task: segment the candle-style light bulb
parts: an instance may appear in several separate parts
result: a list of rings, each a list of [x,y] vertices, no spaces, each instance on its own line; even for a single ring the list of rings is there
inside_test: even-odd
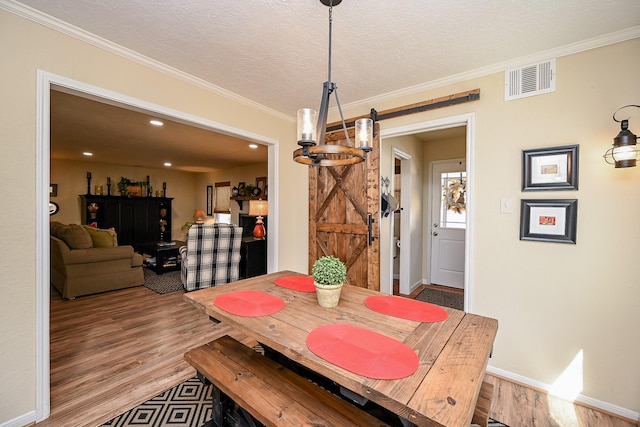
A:
[[[314,109],[304,108],[298,110],[297,119],[297,129],[298,141],[312,142],[315,143],[316,136],[317,118],[317,113]]]
[[[373,119],[357,119],[355,126],[355,140],[356,148],[365,149],[363,150],[371,149],[372,145],[373,135]]]

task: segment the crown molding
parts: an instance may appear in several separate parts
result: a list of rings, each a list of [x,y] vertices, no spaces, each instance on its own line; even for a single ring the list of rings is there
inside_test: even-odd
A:
[[[228,99],[259,110],[278,118],[290,122],[295,122],[295,117],[277,111],[201,79],[104,39],[72,25],[12,0],[0,0],[0,8],[22,17],[78,39],[100,48],[174,77],[224,97]],[[377,103],[381,103],[401,97],[413,95],[438,88],[482,77],[526,64],[541,61],[549,58],[565,56],[629,40],[640,37],[640,25],[627,29],[590,39],[492,65],[379,95],[343,105],[343,110],[367,110]],[[337,106],[330,111],[337,112]]]
[[[226,98],[230,100],[264,112],[279,119],[290,122],[294,122],[295,118],[265,106],[201,79],[136,52],[97,36],[63,21],[11,0],[0,0],[0,8],[19,16],[67,35],[150,68],[186,82],[193,85]]]
[[[368,110],[377,103],[381,103],[401,97],[414,95],[427,91],[459,83],[497,73],[524,65],[541,61],[551,58],[566,56],[593,49],[633,39],[640,37],[640,25],[634,27],[575,43],[506,61],[455,75],[390,92],[347,104],[341,106],[345,110]]]

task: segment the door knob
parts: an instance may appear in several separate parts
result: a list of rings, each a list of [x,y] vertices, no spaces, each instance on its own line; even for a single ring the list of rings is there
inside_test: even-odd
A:
[[[435,228],[439,227],[438,226],[438,223],[434,223],[433,226]]]
[[[432,234],[434,236],[438,236],[438,233],[435,231],[433,231]]]

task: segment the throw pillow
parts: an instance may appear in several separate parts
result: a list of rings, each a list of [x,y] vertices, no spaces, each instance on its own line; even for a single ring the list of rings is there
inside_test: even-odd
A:
[[[93,247],[93,243],[91,238],[87,230],[83,226],[75,224],[71,224],[66,226],[61,227],[58,233],[58,237],[65,242],[70,249],[87,249]]]
[[[107,229],[102,229],[94,228],[90,226],[84,226],[89,234],[92,241],[93,247],[99,248],[110,247],[118,247],[117,238],[117,234],[113,228]]]
[[[65,225],[57,221],[51,221],[50,224],[50,234],[55,237],[59,237],[59,233],[62,228],[66,226]]]

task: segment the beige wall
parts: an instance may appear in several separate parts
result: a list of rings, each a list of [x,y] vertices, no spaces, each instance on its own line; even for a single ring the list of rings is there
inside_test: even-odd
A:
[[[36,153],[37,69],[90,85],[257,135],[278,144],[273,160],[278,172],[269,189],[270,205],[290,201],[287,195],[297,194],[296,202],[305,206],[279,210],[279,222],[288,226],[277,227],[284,232],[306,228],[308,215],[305,196],[307,189],[307,169],[291,162],[291,153],[295,148],[295,122],[244,103],[230,100],[197,84],[171,76],[47,28],[0,9],[0,38],[8,42],[0,44],[0,55],[5,59],[0,70],[0,142],[3,154],[0,158],[0,190],[4,200],[4,208],[0,213],[0,237],[4,243],[0,266],[0,287],[3,295],[0,310],[0,424],[17,418],[26,419],[34,416],[36,405],[36,197]],[[307,272],[306,252],[308,243],[306,233],[300,233],[278,248],[277,268]],[[277,176],[286,178],[278,181]]]
[[[63,160],[51,160],[51,183],[58,184],[58,195],[50,199],[60,205],[60,212],[51,218],[64,223],[80,223],[81,217],[79,195],[86,194],[87,188],[86,172],[92,172],[91,193],[95,195],[95,185],[102,185],[105,195],[107,191],[107,176],[112,180],[111,195],[119,195],[117,183],[123,176],[133,180],[145,180],[148,174],[154,192],[162,187],[163,182],[167,182],[167,197],[172,198],[172,238],[184,240],[185,234],[181,229],[182,225],[193,220],[193,215],[196,208],[206,209],[206,187],[220,181],[230,181],[232,187],[241,181],[254,184],[256,177],[267,177],[267,163],[222,169],[206,173],[186,172],[168,169],[130,167],[92,162],[82,162]],[[239,208],[236,202],[230,204],[232,211],[232,222],[237,223]],[[242,212],[247,213],[247,204]]]
[[[557,59],[557,90],[553,93],[507,102],[503,98],[503,73],[496,74],[373,105],[378,111],[477,88],[481,89],[481,100],[381,122],[382,129],[391,129],[468,113],[475,113],[475,142],[471,156],[474,191],[470,215],[472,226],[470,288],[471,308],[473,312],[499,319],[499,328],[489,367],[541,386],[556,384],[574,368],[577,375],[571,383],[592,403],[635,416],[640,412],[640,332],[638,328],[640,264],[636,258],[640,248],[640,168],[615,169],[604,162],[602,156],[619,130],[619,125],[611,120],[612,113],[623,105],[640,103],[640,80],[637,76],[640,59],[640,38]],[[521,150],[580,143],[579,191],[521,192]],[[579,199],[576,245],[519,241],[519,201],[528,198]],[[514,202],[513,214],[500,213],[500,198],[511,198]],[[630,126],[637,134],[640,130],[640,116],[635,108]],[[356,115],[347,109],[346,116]],[[582,363],[571,363],[581,357]]]
[[[218,170],[208,173],[204,173],[199,176],[198,181],[199,185],[202,189],[199,194],[203,196],[199,202],[200,206],[204,207],[205,200],[204,196],[207,185],[213,185],[217,182],[225,182],[229,181],[232,188],[238,185],[239,182],[244,182],[248,185],[255,185],[256,178],[268,176],[267,163],[264,164],[252,165],[228,169]],[[241,211],[237,202],[231,201],[230,207],[231,211],[232,222],[237,223],[239,213],[248,213],[248,203],[243,203],[243,208]]]
[[[87,188],[86,174],[89,170],[92,174],[91,194],[95,194],[95,185],[102,185],[104,194],[107,194],[107,177],[111,177],[111,195],[119,195],[117,184],[121,177],[126,177],[132,180],[144,181],[148,175],[155,195],[155,189],[162,189],[162,183],[167,182],[167,197],[173,198],[172,203],[172,238],[176,239],[180,237],[182,224],[192,218],[195,206],[197,173],[184,172],[165,169],[130,167],[109,164],[81,162],[64,160],[51,160],[51,182],[58,184],[58,196],[50,199],[60,205],[60,212],[50,219],[66,223],[80,223],[81,219],[80,202],[79,195],[86,194]],[[201,192],[206,195],[206,189]]]
[[[584,358],[580,373],[583,395],[628,411],[640,412],[640,338],[637,326],[640,307],[638,248],[640,240],[640,168],[617,170],[605,164],[601,157],[619,128],[611,119],[611,113],[624,104],[638,103],[640,58],[640,39],[558,58],[558,88],[555,93],[504,103],[502,73],[348,111],[348,116],[366,113],[371,106],[381,110],[480,87],[482,100],[382,122],[383,127],[399,126],[465,113],[476,112],[475,146],[471,160],[474,169],[475,191],[471,215],[472,231],[471,307],[474,312],[499,319],[500,325],[490,366],[544,384],[554,384],[580,351]],[[0,158],[0,190],[4,201],[0,216],[0,237],[4,246],[0,262],[0,343],[0,423],[31,415],[35,409],[36,341],[36,218],[35,213],[36,69],[42,70],[258,134],[279,142],[275,158],[276,172],[270,176],[270,205],[279,204],[278,269],[307,270],[307,222],[307,170],[291,161],[295,137],[295,123],[238,102],[230,101],[215,93],[0,10],[0,39],[0,54],[5,59],[0,70],[0,143],[4,154]],[[517,202],[522,198],[579,198],[577,245],[518,241],[519,217],[517,207],[512,214],[500,214],[498,201],[505,196]],[[569,192],[520,193],[521,149],[580,143],[580,190]],[[630,126],[638,133],[640,118],[636,115]]]
[[[408,282],[411,286],[422,283],[422,266],[421,261],[423,220],[422,191],[423,171],[425,167],[423,154],[425,145],[416,139],[413,135],[383,138],[381,145],[380,162],[380,176],[390,178],[392,182],[390,189],[393,195],[394,165],[394,148],[399,150],[411,157],[411,168],[409,172],[411,176],[411,204],[409,224],[401,224],[409,227],[411,238],[409,242],[400,242],[405,251],[410,250],[411,258],[409,271],[401,274],[408,273]],[[385,289],[384,280],[391,281],[392,272],[389,261],[392,256],[391,250],[387,242],[391,240],[392,215],[380,219],[380,255],[381,259],[380,266],[381,289]],[[390,287],[390,281],[385,285]]]

